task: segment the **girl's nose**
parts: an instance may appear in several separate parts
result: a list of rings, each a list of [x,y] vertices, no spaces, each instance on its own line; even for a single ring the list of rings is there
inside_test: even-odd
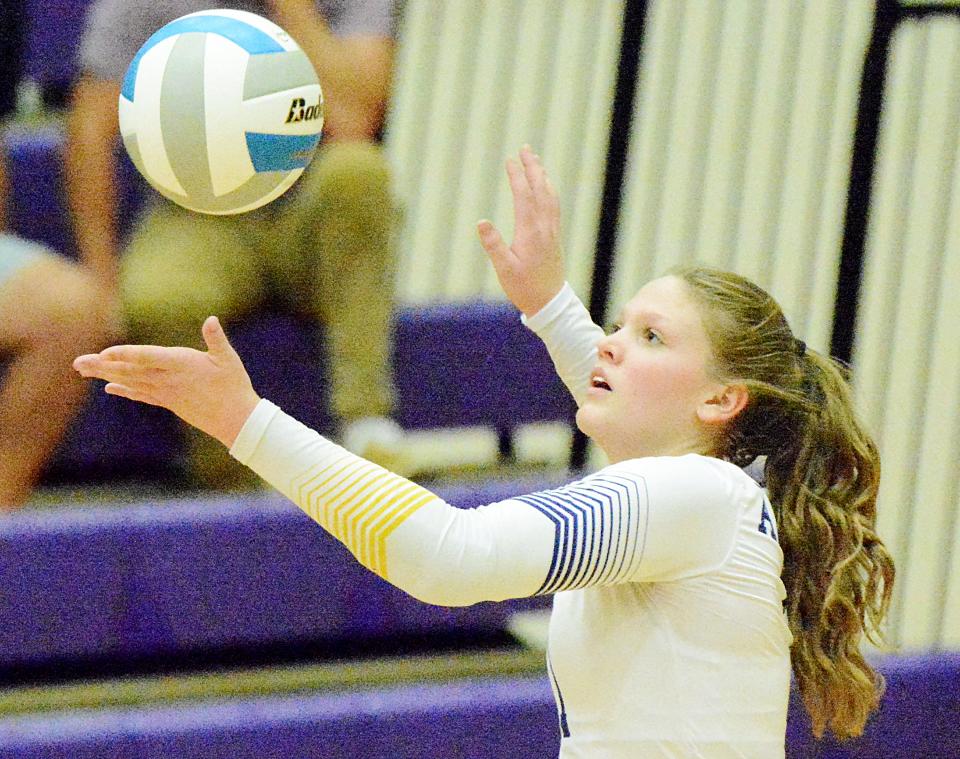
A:
[[[621,354],[621,350],[615,333],[603,337],[598,344],[598,351],[599,357],[610,362],[615,364],[619,362]]]

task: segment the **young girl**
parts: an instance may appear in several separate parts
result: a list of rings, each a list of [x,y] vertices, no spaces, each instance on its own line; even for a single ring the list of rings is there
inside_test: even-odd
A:
[[[260,398],[214,316],[202,325],[208,351],[124,345],[75,360],[81,374],[108,380],[107,392],[165,407],[214,437],[347,545],[360,562],[399,587],[430,604],[459,605],[546,593],[555,594],[547,662],[558,710],[562,757],[782,757],[791,666],[818,736],[828,728],[841,737],[858,735],[878,702],[884,683],[859,653],[861,638],[875,634],[888,605],[895,569],[875,530],[875,503],[879,473],[877,450],[855,419],[842,371],[793,336],[777,304],[764,292],[739,276],[703,269],[681,269],[645,285],[624,308],[615,331],[605,337],[565,282],[559,243],[559,204],[538,158],[526,147],[507,167],[516,210],[515,239],[510,247],[487,220],[477,228],[505,291],[544,342],[579,406],[576,423],[609,456],[610,466],[561,489],[524,495],[470,511],[451,507],[432,493],[347,452]],[[743,470],[765,462],[766,489]]]

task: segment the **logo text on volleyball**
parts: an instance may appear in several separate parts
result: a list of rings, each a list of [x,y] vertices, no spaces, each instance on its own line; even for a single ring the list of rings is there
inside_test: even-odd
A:
[[[311,121],[320,118],[322,114],[322,103],[320,100],[315,104],[308,106],[305,99],[301,98],[293,98],[288,116],[285,123],[296,123],[304,121]]]

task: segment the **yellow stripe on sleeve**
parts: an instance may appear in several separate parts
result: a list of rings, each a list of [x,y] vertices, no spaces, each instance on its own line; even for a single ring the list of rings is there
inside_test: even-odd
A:
[[[306,479],[296,489],[303,505],[311,516],[342,542],[361,563],[389,582],[387,565],[386,542],[388,536],[421,507],[436,497],[433,493],[378,466],[348,455]]]
[[[391,533],[410,517],[415,512],[436,496],[428,492],[415,501],[393,515],[390,521],[384,525],[379,534],[376,546],[378,563],[383,570],[382,578],[387,579],[386,542]]]
[[[314,520],[325,525],[326,521],[319,512],[318,508],[321,504],[311,499],[310,495],[318,490],[324,485],[349,468],[351,456],[343,456],[332,463],[321,467],[314,472],[306,475],[302,478],[303,482],[298,486],[294,482],[292,489],[297,494],[296,502],[301,505]],[[322,477],[326,475],[326,479],[318,481]]]
[[[362,564],[389,581],[387,561],[386,541],[395,530],[426,504],[439,499],[429,491],[347,451],[281,411],[276,405],[262,398],[244,425],[231,448],[231,454],[250,467],[295,502],[306,514],[344,544]]]
[[[428,498],[423,495],[425,491],[415,486],[397,493],[394,497],[371,512],[366,520],[358,520],[361,531],[369,536],[364,542],[367,552],[364,556],[371,566],[376,565],[380,567],[386,580],[386,561],[381,559],[382,547],[388,533],[384,534],[384,525],[389,525],[392,520],[400,520],[401,524],[418,508],[428,501],[434,496],[428,493]]]

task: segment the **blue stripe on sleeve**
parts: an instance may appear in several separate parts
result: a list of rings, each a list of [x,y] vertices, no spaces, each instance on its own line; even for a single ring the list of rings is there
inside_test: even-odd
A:
[[[555,528],[554,549],[549,570],[536,594],[547,594],[571,589],[618,582],[632,575],[642,557],[648,519],[646,481],[641,477],[601,474],[556,490],[545,491],[515,498],[538,510],[554,523]]]

